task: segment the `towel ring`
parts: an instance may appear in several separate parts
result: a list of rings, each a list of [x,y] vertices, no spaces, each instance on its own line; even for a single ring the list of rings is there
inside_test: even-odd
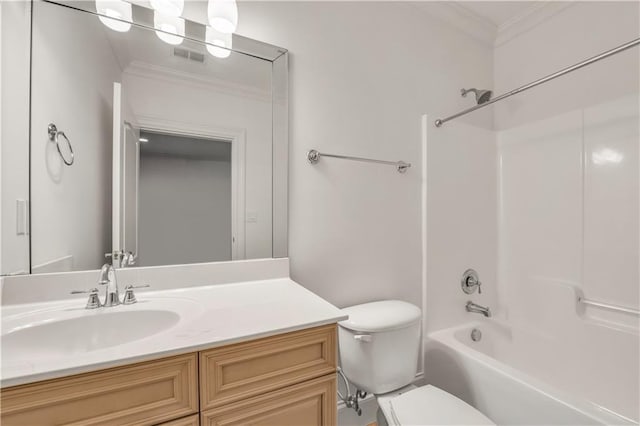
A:
[[[63,131],[58,131],[56,124],[50,123],[48,127],[48,133],[50,142],[55,142],[57,150],[64,163],[68,166],[71,166],[74,162],[74,154],[72,146],[68,138]],[[64,138],[67,144],[71,157],[68,161],[63,154],[60,148],[60,144],[59,137],[61,136]]]

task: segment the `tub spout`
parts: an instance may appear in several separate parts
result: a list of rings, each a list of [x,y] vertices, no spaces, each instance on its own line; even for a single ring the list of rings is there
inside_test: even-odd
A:
[[[474,303],[472,301],[468,301],[466,305],[466,311],[469,312],[475,313],[479,313],[485,316],[486,317],[491,317],[491,312],[489,307],[485,307]]]

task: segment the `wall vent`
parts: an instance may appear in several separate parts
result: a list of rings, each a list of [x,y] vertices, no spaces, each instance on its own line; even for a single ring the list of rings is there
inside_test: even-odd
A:
[[[177,57],[201,63],[203,63],[205,58],[204,54],[186,49],[185,48],[175,47],[173,50],[173,55]]]

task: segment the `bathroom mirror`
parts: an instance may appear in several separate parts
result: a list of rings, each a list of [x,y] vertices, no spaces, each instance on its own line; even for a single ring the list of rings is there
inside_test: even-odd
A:
[[[96,15],[96,2],[73,2],[65,4],[37,0],[32,6],[30,201],[31,273],[60,272],[99,268],[105,261],[105,254],[113,254],[115,263],[124,266],[149,266],[278,257],[287,257],[287,50],[235,35],[221,35],[200,23],[184,20],[166,23],[150,9],[130,2],[132,24]],[[229,49],[204,42],[222,39]],[[170,32],[175,27],[180,36]]]

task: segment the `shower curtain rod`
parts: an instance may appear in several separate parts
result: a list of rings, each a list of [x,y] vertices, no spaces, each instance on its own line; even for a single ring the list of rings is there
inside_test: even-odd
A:
[[[461,116],[485,107],[504,99],[532,88],[559,77],[611,56],[636,46],[640,44],[640,37],[629,42],[573,65],[534,81],[530,83],[503,94],[486,102],[467,109],[443,119],[437,119],[435,122],[436,127],[440,127],[446,122]]]

